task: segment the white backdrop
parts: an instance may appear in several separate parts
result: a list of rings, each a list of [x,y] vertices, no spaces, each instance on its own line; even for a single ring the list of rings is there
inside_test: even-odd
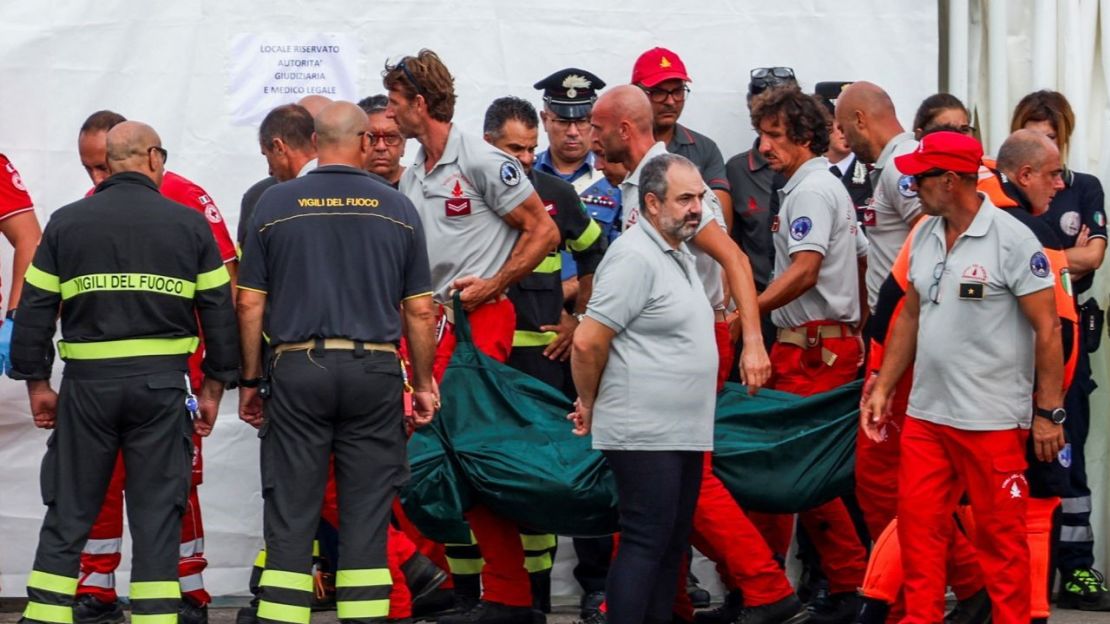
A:
[[[53,210],[83,195],[90,185],[76,155],[77,127],[91,111],[108,108],[155,126],[170,154],[169,167],[204,186],[218,203],[234,234],[241,192],[267,173],[253,128],[231,125],[228,91],[229,50],[235,37],[246,33],[345,33],[360,46],[356,79],[362,95],[381,92],[380,72],[385,58],[427,47],[437,51],[457,78],[457,124],[478,133],[485,106],[494,98],[511,93],[541,103],[532,83],[561,67],[578,66],[594,72],[611,84],[627,83],[635,57],[654,45],[666,46],[682,56],[694,81],[682,122],[716,139],[726,159],[750,145],[753,138],[744,98],[750,67],[791,65],[807,90],[817,81],[867,79],[888,88],[907,127],[920,100],[936,90],[938,49],[936,5],[908,0],[872,0],[678,3],[656,0],[621,3],[591,3],[575,0],[546,4],[488,0],[460,3],[422,0],[367,3],[351,0],[314,3],[289,1],[221,2],[207,0],[173,3],[101,0],[97,2],[0,2],[0,148],[20,170],[44,222]],[[213,594],[245,593],[248,567],[260,542],[260,504],[254,431],[234,417],[235,393],[227,395],[221,419],[204,450],[207,483],[201,489],[210,565],[205,578]],[[6,379],[0,383],[0,581],[3,596],[22,594],[43,510],[38,492],[37,471],[46,434],[31,427],[23,387]],[[574,593],[563,565],[554,593]],[[119,583],[125,591],[129,556],[126,552]]]

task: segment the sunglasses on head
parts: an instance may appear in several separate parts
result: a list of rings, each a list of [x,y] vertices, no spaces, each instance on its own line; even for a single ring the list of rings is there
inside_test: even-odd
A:
[[[771,78],[784,79],[795,79],[795,74],[793,69],[788,67],[763,67],[751,69],[750,76],[753,79],[767,79]]]

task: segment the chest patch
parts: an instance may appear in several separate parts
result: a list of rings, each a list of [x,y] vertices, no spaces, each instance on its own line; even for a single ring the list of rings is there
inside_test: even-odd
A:
[[[450,198],[445,200],[445,216],[449,218],[454,217],[463,216],[471,214],[471,203],[469,198]]]
[[[1076,236],[1080,230],[1081,224],[1081,218],[1079,213],[1075,211],[1068,211],[1061,215],[1059,221],[1060,230],[1068,237]]]

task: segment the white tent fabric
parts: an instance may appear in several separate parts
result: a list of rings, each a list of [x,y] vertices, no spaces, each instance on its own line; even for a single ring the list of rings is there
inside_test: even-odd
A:
[[[53,210],[82,196],[90,185],[76,157],[77,128],[88,113],[106,108],[154,125],[170,153],[169,167],[207,188],[234,232],[241,192],[267,173],[252,127],[232,124],[229,73],[232,42],[244,34],[279,33],[291,38],[339,34],[354,42],[354,80],[362,96],[381,92],[380,73],[385,58],[429,47],[439,52],[455,76],[459,101],[455,122],[468,131],[480,134],[481,114],[492,99],[509,93],[541,102],[532,84],[560,67],[583,66],[614,85],[628,81],[637,54],[658,44],[680,53],[694,80],[682,122],[715,138],[727,158],[752,144],[744,96],[750,67],[791,65],[807,89],[820,80],[869,79],[889,89],[907,126],[920,99],[935,91],[939,43],[936,4],[877,0],[681,3],[649,0],[633,3],[597,3],[580,0],[533,6],[507,0],[359,2],[352,0],[312,3],[283,0],[256,2],[103,0],[96,4],[0,2],[0,69],[5,91],[0,100],[0,149],[19,167],[44,223]],[[249,566],[260,543],[261,520],[255,431],[236,419],[236,393],[227,394],[215,433],[204,443],[205,483],[201,489],[206,529],[207,585],[214,594],[245,594]],[[3,596],[22,594],[43,512],[36,481],[46,433],[32,428],[23,386],[7,379],[0,382],[0,581]],[[562,564],[555,593],[572,595],[577,589]],[[119,576],[121,591],[127,592],[128,549]],[[409,160],[417,147],[409,142]]]
[[[940,85],[967,103],[978,123],[987,153],[994,153],[1010,133],[1010,122],[1014,106],[1026,94],[1037,89],[1053,89],[1066,95],[1078,120],[1066,160],[1071,168],[1097,175],[1105,187],[1110,180],[1110,141],[1103,140],[1110,121],[1110,2],[1103,0],[1037,0],[1021,3],[981,0],[947,0],[946,5],[947,72]],[[1100,388],[1092,395],[1090,435],[1085,448],[1087,472],[1093,494],[1092,524],[1096,538],[1096,566],[1104,570],[1110,551],[1110,502],[1106,485],[1110,482],[1110,357],[1110,339],[1104,337],[1102,347],[1092,358],[1094,377]],[[1097,273],[1093,295],[1106,310],[1110,296],[1110,263]]]

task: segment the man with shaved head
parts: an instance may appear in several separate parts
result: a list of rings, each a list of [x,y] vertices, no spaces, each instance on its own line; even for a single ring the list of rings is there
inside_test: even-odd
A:
[[[268,189],[259,200],[245,240],[238,306],[243,362],[240,390],[240,418],[261,430],[261,478],[268,487],[263,518],[267,566],[260,579],[259,622],[308,624],[313,594],[312,547],[332,455],[339,500],[341,567],[336,574],[338,619],[353,622],[381,621],[389,615],[391,581],[386,552],[387,529],[397,485],[407,479],[404,430],[429,423],[439,402],[432,377],[435,342],[431,279],[423,228],[411,201],[362,169],[371,148],[366,131],[367,115],[354,103],[334,102],[321,110],[314,122],[319,167],[301,177]],[[403,331],[412,363],[407,375],[414,388],[412,413],[406,417],[402,402],[402,372],[396,352]],[[274,355],[268,378],[263,379],[262,332],[268,336]],[[271,398],[263,405],[264,388]]]
[[[33,571],[27,581],[29,600],[23,620],[47,624],[71,624],[82,551],[121,453],[126,479],[127,501],[134,551],[131,573],[132,619],[147,622],[177,621],[184,585],[178,571],[182,514],[189,497],[192,455],[189,433],[210,434],[225,383],[235,380],[238,371],[237,336],[227,269],[204,216],[159,194],[167,155],[156,132],[144,123],[121,122],[106,133],[107,176],[91,196],[55,211],[27,272],[19,320],[13,336],[13,378],[26,380],[36,427],[55,430],[43,462],[42,491],[47,510]],[[50,386],[54,351],[51,342],[60,316],[63,338],[56,349],[65,363],[63,384],[58,394]],[[189,378],[189,356],[197,349],[201,330],[206,340],[198,401]]]

